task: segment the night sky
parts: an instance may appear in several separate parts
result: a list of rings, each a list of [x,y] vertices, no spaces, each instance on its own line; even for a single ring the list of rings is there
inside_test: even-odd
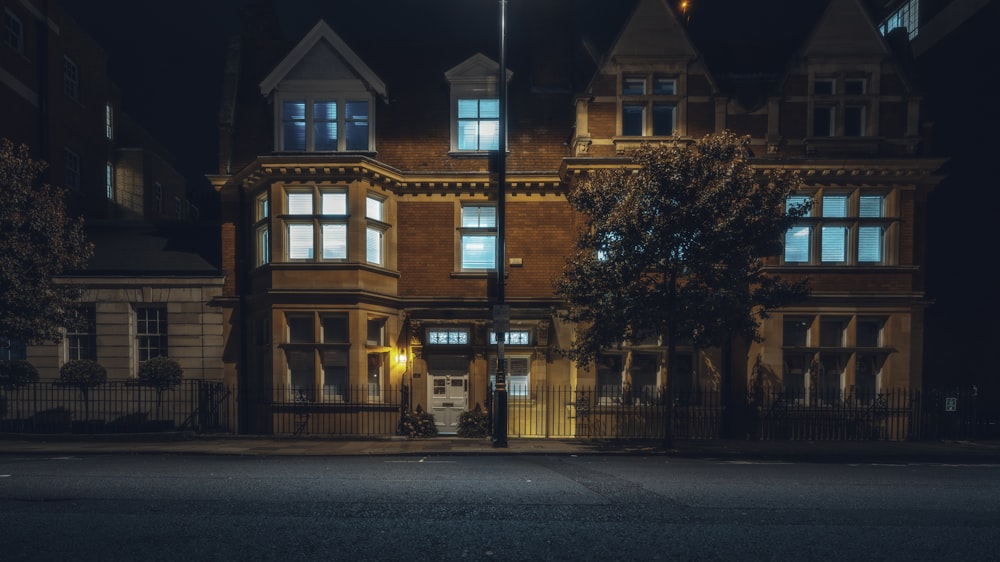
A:
[[[923,83],[935,123],[935,155],[952,157],[947,170],[949,179],[931,195],[928,237],[928,294],[937,303],[928,310],[927,376],[937,381],[969,380],[1000,389],[998,372],[989,350],[1000,336],[997,299],[990,296],[996,285],[991,263],[983,263],[982,246],[991,247],[998,236],[989,221],[978,220],[962,225],[955,220],[967,215],[969,205],[996,209],[998,189],[989,163],[999,149],[995,132],[980,131],[975,138],[965,134],[968,123],[996,122],[997,60],[991,59],[966,70],[955,63],[966,58],[952,53],[970,52],[968,43],[959,43],[943,53],[932,80]],[[108,51],[111,78],[121,89],[125,110],[173,153],[179,170],[193,183],[217,171],[217,123],[225,49],[229,37],[238,32],[241,8],[255,0],[60,0],[67,11]],[[452,3],[460,11],[455,20],[472,17],[497,17],[497,0],[352,1],[348,0],[275,0],[285,38],[293,41],[302,37],[321,17],[350,45],[359,38],[419,36],[419,17],[426,4]],[[968,78],[963,85],[977,90],[966,97],[975,103],[952,103],[954,79],[938,80],[937,75],[950,72]],[[387,10],[397,12],[396,17],[369,25]],[[448,40],[459,40],[462,27],[457,24]],[[979,114],[980,107],[993,107],[994,117]],[[962,34],[955,41],[974,41],[974,33]],[[998,1],[984,11],[996,13]],[[933,97],[935,87],[943,97]]]

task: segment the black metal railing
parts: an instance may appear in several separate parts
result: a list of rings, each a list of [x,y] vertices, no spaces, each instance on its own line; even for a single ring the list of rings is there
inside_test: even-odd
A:
[[[402,404],[407,402],[406,386],[361,385],[330,387],[277,386],[273,390],[271,398],[265,411],[269,412],[273,434],[329,436],[389,436],[398,434],[403,411]]]
[[[235,431],[232,414],[232,394],[226,386],[217,381],[183,380],[175,388],[159,389],[138,384],[134,381],[115,380],[87,388],[65,385],[53,380],[31,383],[12,389],[0,389],[0,432],[31,433],[117,433],[192,430],[200,432]]]

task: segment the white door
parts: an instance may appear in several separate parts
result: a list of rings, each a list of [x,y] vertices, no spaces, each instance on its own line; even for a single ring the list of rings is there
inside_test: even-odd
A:
[[[468,375],[436,375],[428,373],[430,413],[434,416],[436,426],[440,434],[455,434],[458,430],[459,415],[468,410]]]

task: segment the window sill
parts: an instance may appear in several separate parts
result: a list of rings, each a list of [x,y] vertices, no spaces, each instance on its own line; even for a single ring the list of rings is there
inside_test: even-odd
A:
[[[449,157],[462,159],[466,158],[469,159],[475,159],[488,158],[497,153],[497,150],[462,151],[456,150],[452,150],[447,153]],[[509,155],[511,151],[507,150],[505,153]]]
[[[451,272],[450,277],[457,279],[484,279],[496,276],[496,270],[478,270],[476,271],[455,271]]]

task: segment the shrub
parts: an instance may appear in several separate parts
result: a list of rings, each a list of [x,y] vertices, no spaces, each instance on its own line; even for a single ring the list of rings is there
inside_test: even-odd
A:
[[[432,436],[437,434],[437,429],[433,415],[424,411],[419,404],[414,412],[406,412],[401,423],[401,433],[410,437],[423,437]]]
[[[29,362],[25,360],[6,360],[0,362],[0,387],[6,390],[16,390],[30,383],[37,382],[39,378],[38,370]]]
[[[457,434],[461,437],[477,438],[488,435],[488,415],[477,402],[473,410],[464,412],[460,414]]]
[[[159,356],[140,363],[138,373],[138,380],[140,384],[150,386],[160,390],[170,389],[180,384],[183,375],[183,371],[176,360],[163,356]]]
[[[68,361],[60,367],[59,376],[59,383],[67,386],[74,386],[85,392],[90,388],[105,383],[107,379],[107,373],[105,368],[95,361],[82,359],[78,359]]]

